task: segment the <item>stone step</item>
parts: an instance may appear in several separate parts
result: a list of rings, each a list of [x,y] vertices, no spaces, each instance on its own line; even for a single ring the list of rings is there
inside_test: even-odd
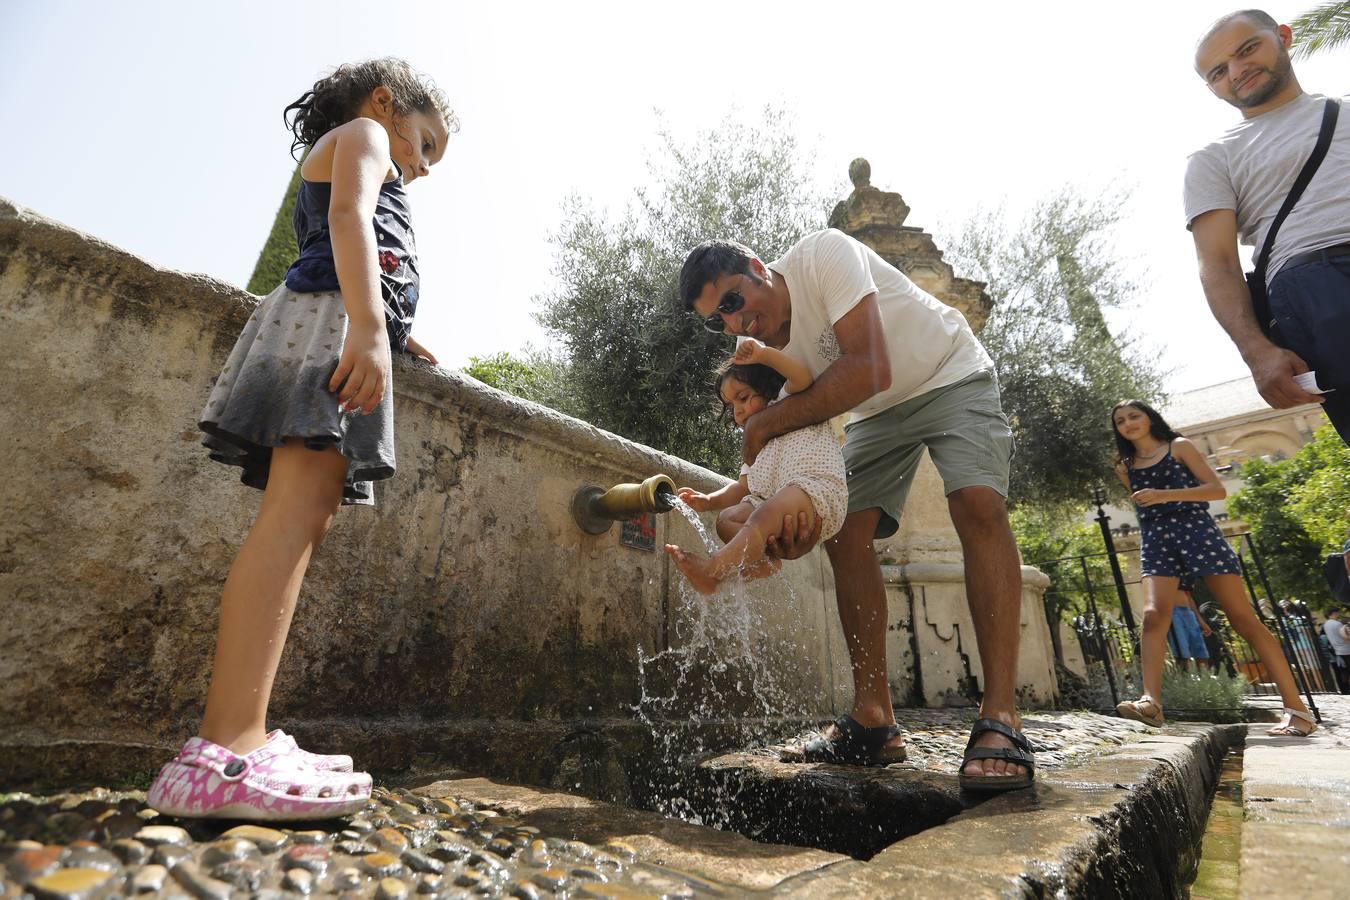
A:
[[[1172,725],[1086,759],[1042,772],[1035,788],[983,799],[960,795],[953,776],[893,769],[865,769],[780,763],[761,754],[732,754],[705,761],[698,769],[704,783],[738,791],[725,799],[746,804],[743,819],[768,839],[788,837],[788,823],[819,819],[817,833],[840,827],[859,842],[845,853],[752,841],[739,835],[585,798],[473,778],[450,779],[415,789],[426,796],[459,797],[500,810],[544,832],[593,843],[616,839],[633,848],[638,863],[663,867],[702,893],[754,891],[799,898],[981,896],[1180,897],[1193,874],[1210,798],[1224,753],[1242,739],[1243,726]],[[909,833],[883,847],[869,828],[882,834]],[[778,825],[765,824],[777,813]]]
[[[1299,897],[1314,900],[1346,897],[1350,889],[1350,696],[1319,694],[1314,697],[1324,720],[1309,738],[1268,736],[1269,723],[1248,725],[1243,759],[1242,790],[1243,813],[1239,891],[1239,898]]]

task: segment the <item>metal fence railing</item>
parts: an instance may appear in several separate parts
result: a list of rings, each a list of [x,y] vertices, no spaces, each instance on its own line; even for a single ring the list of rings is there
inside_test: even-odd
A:
[[[1140,580],[1126,578],[1124,571],[1138,572],[1137,549],[1116,550],[1108,527],[1102,528],[1106,549],[1100,553],[1079,555],[1033,563],[1052,579],[1044,599],[1052,630],[1063,617],[1069,619],[1092,678],[1102,678],[1112,706],[1137,693],[1139,632],[1129,602],[1129,588]],[[1317,628],[1305,604],[1275,599],[1261,561],[1261,556],[1249,532],[1228,537],[1238,555],[1247,597],[1261,621],[1275,634],[1312,713],[1321,720],[1312,694],[1336,692],[1337,685],[1329,663],[1320,651]],[[1231,627],[1216,600],[1200,603],[1200,611],[1213,633],[1207,640],[1210,669],[1246,680],[1248,693],[1260,695],[1279,694],[1267,668],[1257,652]],[[1207,591],[1197,588],[1197,602],[1205,598]]]

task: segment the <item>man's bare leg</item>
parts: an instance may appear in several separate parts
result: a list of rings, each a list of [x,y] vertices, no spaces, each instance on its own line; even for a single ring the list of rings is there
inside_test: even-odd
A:
[[[1016,728],[1021,724],[1016,712],[1015,693],[1020,635],[1021,578],[1019,557],[1007,514],[1004,498],[992,487],[972,486],[947,495],[951,517],[960,538],[965,565],[966,591],[983,668],[984,692],[979,717],[994,719]],[[1002,760],[973,760],[964,767],[964,775],[976,777],[1024,774],[1025,767]],[[975,747],[1012,748],[1012,741],[997,732],[983,732],[976,741]]]
[[[825,543],[834,573],[838,611],[849,651],[854,685],[854,699],[850,715],[863,726],[872,727],[894,724],[895,720],[887,675],[886,640],[888,618],[884,581],[872,540],[882,511],[874,508],[849,513],[840,532]],[[897,736],[886,743],[887,749],[903,745],[903,739]]]

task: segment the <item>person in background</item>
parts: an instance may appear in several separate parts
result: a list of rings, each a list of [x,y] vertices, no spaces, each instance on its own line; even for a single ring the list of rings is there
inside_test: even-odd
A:
[[[1322,626],[1322,632],[1334,657],[1332,668],[1337,681],[1338,690],[1342,694],[1350,693],[1350,633],[1341,619],[1342,611],[1338,606],[1326,610],[1327,619]]]
[[[1210,656],[1205,640],[1212,632],[1208,624],[1200,617],[1193,597],[1194,581],[1193,576],[1181,576],[1178,587],[1181,597],[1174,601],[1172,609],[1172,622],[1168,634],[1168,644],[1175,660],[1183,671],[1199,674],[1201,661],[1209,662]]]

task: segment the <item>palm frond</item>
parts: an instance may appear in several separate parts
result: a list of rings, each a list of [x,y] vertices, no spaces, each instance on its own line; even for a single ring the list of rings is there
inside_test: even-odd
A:
[[[1331,50],[1350,42],[1350,3],[1342,0],[1332,0],[1310,10],[1299,16],[1290,24],[1294,34],[1294,44],[1293,57],[1304,58],[1325,50]]]

